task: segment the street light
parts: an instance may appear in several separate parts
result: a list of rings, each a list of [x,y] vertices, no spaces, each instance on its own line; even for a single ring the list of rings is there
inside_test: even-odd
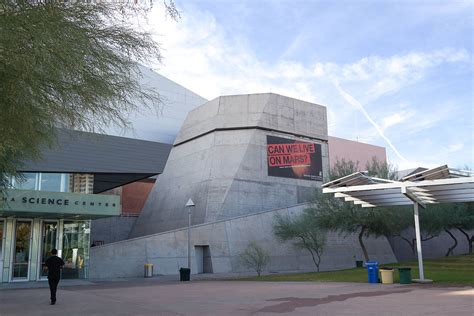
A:
[[[187,201],[187,202],[185,206],[186,207],[188,208],[188,269],[191,269],[191,256],[190,258],[191,246],[190,232],[191,222],[191,208],[195,206],[195,205],[191,198]]]

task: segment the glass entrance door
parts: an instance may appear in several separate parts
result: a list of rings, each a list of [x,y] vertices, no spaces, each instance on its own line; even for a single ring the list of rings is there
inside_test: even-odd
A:
[[[62,257],[65,263],[65,265],[62,271],[62,278],[67,279],[82,279],[88,277],[88,269],[90,237],[90,222],[86,221],[80,221],[74,222],[64,221],[62,251]]]
[[[46,278],[48,273],[44,265],[46,261],[51,255],[51,251],[53,248],[58,249],[57,243],[58,237],[58,222],[43,222],[42,227],[41,253],[40,259],[41,257],[40,267],[39,272],[40,270],[40,279]]]
[[[30,255],[31,235],[31,221],[16,220],[15,235],[15,242],[13,260],[13,267],[12,280],[28,280],[29,274],[29,259]]]

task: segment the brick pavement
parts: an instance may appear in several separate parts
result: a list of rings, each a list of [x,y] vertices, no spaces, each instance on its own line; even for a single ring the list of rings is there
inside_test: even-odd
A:
[[[473,315],[474,307],[474,289],[470,287],[443,287],[432,285],[397,285],[315,282],[260,282],[238,281],[203,281],[181,282],[159,279],[135,279],[110,282],[85,282],[81,285],[59,286],[57,306],[48,305],[49,292],[46,288],[0,289],[0,315],[181,315],[361,315]]]

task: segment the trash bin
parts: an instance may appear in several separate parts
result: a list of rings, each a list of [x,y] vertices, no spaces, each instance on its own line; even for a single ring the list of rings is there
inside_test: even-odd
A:
[[[368,282],[371,283],[378,283],[378,262],[366,262],[366,264],[368,275]]]
[[[410,284],[412,283],[411,274],[411,268],[409,267],[401,267],[397,269],[400,271],[399,272],[399,276],[400,284]]]
[[[381,278],[381,283],[384,284],[393,284],[393,274],[394,272],[392,268],[384,267],[383,266],[380,270]]]
[[[180,281],[190,281],[190,274],[191,270],[188,268],[180,268],[179,273],[180,271]]]
[[[363,261],[359,260],[357,260],[356,263],[356,267],[358,268],[362,268],[363,266]]]
[[[153,264],[145,264],[144,267],[144,276],[145,278],[149,278],[153,276]]]

